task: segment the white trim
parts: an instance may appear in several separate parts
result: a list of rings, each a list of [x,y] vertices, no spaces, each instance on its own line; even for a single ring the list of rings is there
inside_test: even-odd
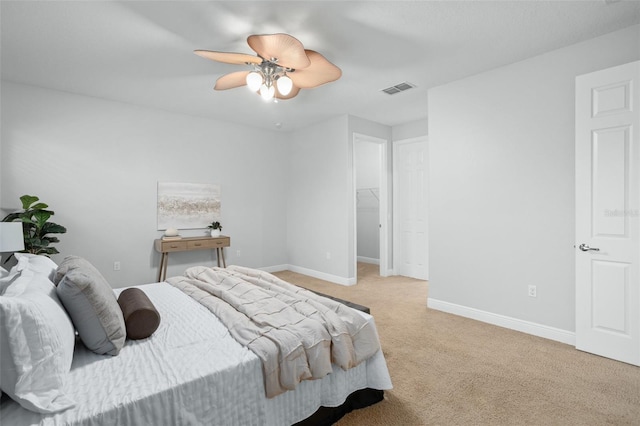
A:
[[[355,277],[353,278],[349,278],[341,277],[330,274],[309,269],[293,265],[288,265],[288,270],[305,275],[320,279],[342,285],[347,286],[355,285],[357,281]]]
[[[388,258],[390,239],[390,206],[388,201],[389,197],[389,184],[388,180],[389,168],[388,160],[389,140],[356,132],[353,132],[351,143],[352,147],[351,163],[352,180],[353,236],[353,263],[354,273],[353,284],[357,283],[357,221],[356,188],[357,183],[356,174],[356,142],[361,141],[378,144],[380,156],[379,193],[379,213],[380,215],[379,222],[381,226],[379,233],[379,255],[380,275],[384,277],[389,275],[389,270],[388,266],[391,262]]]
[[[267,272],[271,273],[289,270],[289,265],[285,264],[281,265],[277,265],[266,267],[256,268],[258,269]]]
[[[370,264],[374,264],[379,265],[380,263],[380,259],[370,258],[371,257],[358,256],[357,259],[358,262],[361,262]]]
[[[575,333],[568,331],[536,323],[489,312],[480,310],[435,299],[428,298],[427,307],[433,309],[449,313],[491,324],[537,336],[549,339],[570,345],[575,347]]]
[[[356,278],[347,278],[321,272],[306,268],[293,265],[286,264],[284,265],[278,265],[256,268],[266,272],[278,272],[287,270],[334,283],[345,286],[350,286],[355,285],[357,281]]]

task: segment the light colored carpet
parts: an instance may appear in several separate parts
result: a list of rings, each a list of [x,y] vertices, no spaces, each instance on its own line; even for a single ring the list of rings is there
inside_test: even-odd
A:
[[[338,422],[337,426],[386,425],[640,425],[640,368],[578,351],[571,346],[426,308],[428,282],[402,277],[379,278],[376,265],[358,264],[358,285],[346,287],[287,271],[275,274],[292,283],[370,307],[378,328],[383,349],[395,389],[385,392],[385,400],[373,406],[350,413]]]

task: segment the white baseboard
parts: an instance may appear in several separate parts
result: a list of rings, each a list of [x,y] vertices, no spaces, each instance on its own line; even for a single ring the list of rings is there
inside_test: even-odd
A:
[[[435,299],[429,298],[426,304],[429,308],[457,315],[514,330],[575,346],[575,333],[560,329],[519,319],[480,310]]]
[[[263,271],[271,273],[276,272],[282,271],[289,270],[289,265],[285,264],[281,265],[277,265],[266,267],[257,268]]]
[[[293,265],[288,265],[288,270],[306,275],[327,281],[346,286],[356,285],[356,278],[349,278],[341,277],[297,266]]]
[[[358,256],[357,259],[358,262],[361,262],[370,264],[374,264],[378,265],[380,264],[380,260],[378,259],[361,256]]]
[[[267,267],[257,268],[270,273],[275,272],[286,270],[298,273],[320,279],[331,282],[337,284],[348,286],[355,285],[357,281],[356,278],[346,278],[337,276],[330,274],[325,273],[302,267],[286,264],[288,265],[279,265]]]
[[[393,270],[394,269],[386,269],[388,270],[383,270],[380,272],[380,276],[383,277],[387,277],[391,276],[396,275]]]

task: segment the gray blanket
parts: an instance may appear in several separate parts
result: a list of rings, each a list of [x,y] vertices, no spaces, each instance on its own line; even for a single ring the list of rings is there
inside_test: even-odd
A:
[[[284,281],[269,273],[249,268],[234,266],[225,269],[199,266],[188,269],[183,276],[168,278],[167,282],[180,289],[206,307],[222,321],[236,340],[254,352],[262,362],[265,381],[266,396],[270,398],[292,389],[302,380],[322,378],[332,371],[332,363],[346,370],[355,366],[378,351],[380,347],[376,327],[356,311],[336,301],[328,299]]]

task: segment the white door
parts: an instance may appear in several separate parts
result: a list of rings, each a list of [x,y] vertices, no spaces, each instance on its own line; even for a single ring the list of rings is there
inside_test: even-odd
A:
[[[577,77],[576,82],[576,348],[582,350],[640,366],[640,201],[640,97],[638,89],[640,82],[640,61]]]
[[[427,195],[427,178],[428,174],[427,147],[427,138],[422,138],[394,142],[394,267],[396,274],[421,279],[428,280],[428,275]]]

